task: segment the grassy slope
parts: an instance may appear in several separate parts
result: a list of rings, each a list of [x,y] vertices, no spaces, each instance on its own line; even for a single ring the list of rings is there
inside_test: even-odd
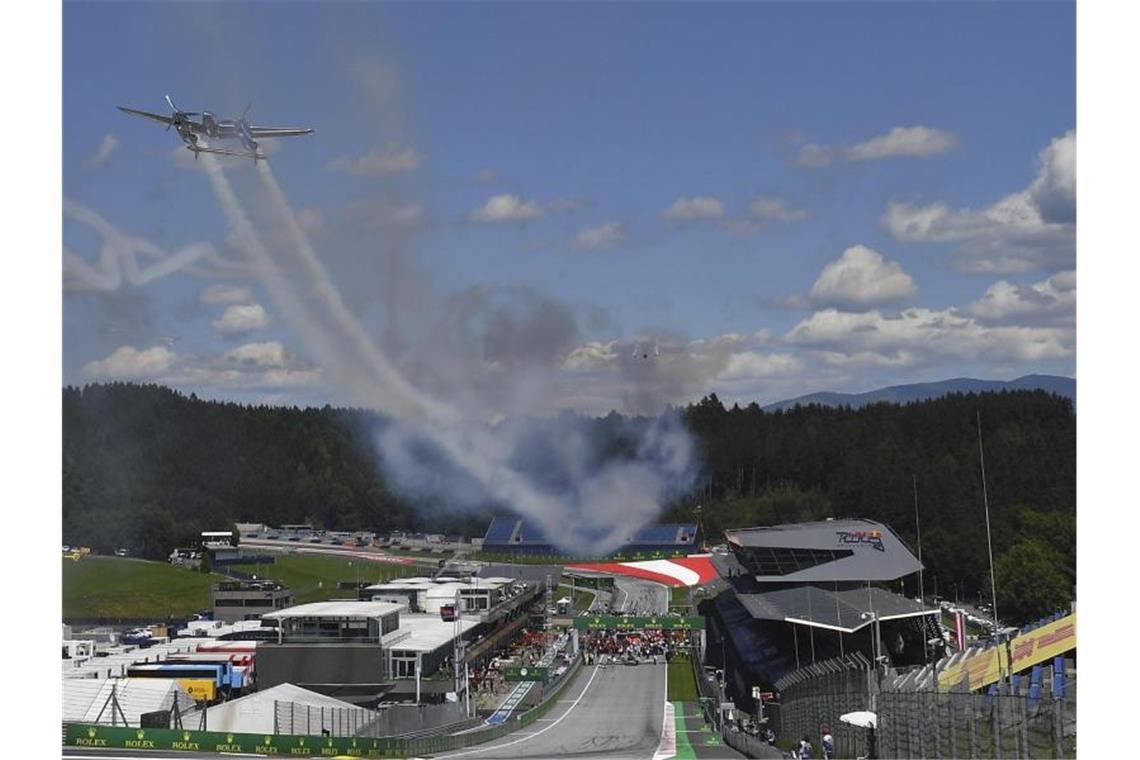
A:
[[[576,611],[583,611],[588,609],[593,602],[596,596],[595,592],[574,587],[573,590],[573,606]],[[559,595],[567,594],[571,592],[572,588],[569,584],[559,584]]]
[[[220,578],[172,566],[166,563],[123,558],[89,556],[79,561],[63,560],[63,617],[109,617],[162,619],[189,615],[210,608],[210,589]]]
[[[379,582],[406,576],[424,574],[424,568],[381,563],[358,559],[352,560],[332,556],[291,554],[277,554],[275,563],[268,565],[236,565],[235,569],[245,573],[256,574],[258,578],[277,579],[293,590],[298,604],[354,595],[351,590],[337,590],[336,583],[343,581],[358,581]]]

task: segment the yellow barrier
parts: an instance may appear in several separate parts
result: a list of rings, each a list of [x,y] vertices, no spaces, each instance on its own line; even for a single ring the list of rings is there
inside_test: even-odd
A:
[[[1074,613],[1039,628],[1016,637],[1010,643],[1014,672],[1020,671],[1076,648],[1076,614]],[[947,691],[965,681],[969,690],[979,689],[1001,680],[1009,670],[1006,647],[999,645],[956,663],[939,674],[939,687],[941,691]]]

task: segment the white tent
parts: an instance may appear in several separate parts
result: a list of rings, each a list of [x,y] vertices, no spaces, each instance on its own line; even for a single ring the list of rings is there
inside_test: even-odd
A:
[[[208,707],[206,712],[207,730],[241,733],[273,734],[275,730],[275,712],[278,702],[286,716],[291,711],[320,713],[321,708],[329,712],[331,718],[332,708],[359,710],[355,705],[290,684],[285,683],[220,704]],[[183,718],[185,725],[200,725],[200,714],[196,712]]]
[[[169,710],[177,703],[179,711],[183,714],[194,706],[193,700],[181,685],[170,679],[152,679],[125,678],[121,679],[64,679],[63,684],[64,695],[63,720],[69,722],[81,722],[107,724],[117,723],[121,725],[124,717],[128,726],[139,726],[141,714],[161,710]],[[111,703],[112,691],[121,711],[114,711]]]

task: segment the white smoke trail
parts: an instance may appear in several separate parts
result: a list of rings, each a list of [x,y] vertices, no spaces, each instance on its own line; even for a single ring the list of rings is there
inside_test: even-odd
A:
[[[266,162],[259,165],[260,176],[303,265],[317,302],[325,308],[327,320],[316,319],[304,306],[252,226],[218,163],[208,154],[203,157],[216,197],[276,303],[299,333],[299,337],[342,387],[353,392],[356,400],[393,414],[398,418],[377,436],[382,464],[395,485],[411,494],[438,500],[451,507],[499,502],[534,520],[553,542],[571,551],[605,553],[628,541],[632,532],[656,519],[663,501],[691,481],[692,447],[688,435],[668,419],[641,433],[636,457],[606,462],[588,454],[593,444],[579,431],[565,437],[530,425],[490,427],[463,417],[456,409],[413,387],[383,355],[345,305],[299,224]],[[541,482],[542,474],[551,469],[566,476],[556,487]],[[534,450],[542,450],[539,464],[519,462],[535,458]],[[332,328],[333,334],[323,332],[320,321]]]
[[[190,271],[196,262],[205,261],[217,266],[233,266],[221,259],[213,245],[203,242],[192,243],[171,254],[147,240],[122,233],[95,211],[65,197],[63,201],[63,211],[69,217],[93,229],[102,239],[98,263],[94,267],[75,254],[65,249],[63,256],[65,288],[79,290],[113,291],[119,289],[125,281],[133,285],[141,286],[183,270]],[[140,266],[138,256],[146,256],[155,260],[150,266]]]
[[[299,294],[288,281],[255,230],[219,163],[213,155],[205,153],[201,157],[213,190],[225,214],[253,268],[260,276],[276,306],[286,318],[313,356],[330,375],[340,388],[349,394],[353,403],[368,404],[373,402],[375,389],[340,351],[337,345],[329,341],[326,333],[305,306]]]
[[[504,503],[535,519],[555,541],[581,551],[609,551],[624,542],[632,530],[654,519],[659,509],[662,482],[644,462],[615,464],[595,472],[577,471],[577,488],[557,494],[539,489],[528,475],[510,464],[521,448],[516,431],[505,427],[489,428],[479,422],[465,421],[449,406],[415,390],[415,398],[420,414],[412,427],[403,419],[388,427],[378,441],[388,472],[406,488],[455,502],[458,491],[482,490],[481,497]],[[408,396],[408,383],[377,349],[345,305],[295,217],[267,162],[259,164],[260,176],[320,298],[337,325],[365,357],[377,383],[377,399],[382,407],[391,412],[391,400]],[[424,468],[425,445],[442,452],[447,462]],[[440,467],[450,465],[459,470],[464,487],[441,478]]]
[[[324,303],[333,321],[349,340],[351,345],[368,364],[377,381],[383,387],[386,408],[397,413],[410,414],[430,413],[433,419],[456,420],[459,416],[446,405],[429,398],[409,384],[378,350],[344,302],[300,226],[267,161],[258,161],[260,179],[267,190],[309,276],[317,297]]]

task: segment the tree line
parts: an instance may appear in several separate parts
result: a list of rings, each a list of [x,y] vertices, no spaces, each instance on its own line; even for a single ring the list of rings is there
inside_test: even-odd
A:
[[[668,505],[662,520],[692,521],[700,503],[708,536],[715,544],[723,529],[849,516],[885,521],[916,551],[915,482],[928,593],[975,599],[990,587],[976,421],[980,414],[1001,614],[1027,619],[1068,602],[1075,577],[1076,414],[1069,400],[1037,390],[948,396],[904,405],[883,403],[857,409],[808,406],[767,413],[757,405],[725,407],[714,394],[677,411],[697,440],[701,468],[693,489]],[[372,440],[387,420],[375,412],[357,409],[254,406],[198,399],[161,386],[115,383],[63,388],[63,541],[109,551],[122,546],[141,556],[162,560],[174,546],[194,545],[200,532],[246,521],[274,524],[307,522],[329,530],[427,530],[478,536],[503,505],[488,504],[473,511],[449,512],[444,505],[416,504],[387,488]],[[589,421],[610,456],[630,456],[630,423],[614,413]]]

